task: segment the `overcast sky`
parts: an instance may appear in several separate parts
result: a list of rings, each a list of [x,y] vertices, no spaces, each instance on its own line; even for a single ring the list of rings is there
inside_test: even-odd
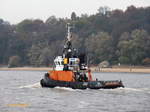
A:
[[[57,17],[65,18],[66,17],[70,18],[71,13],[74,11],[79,16],[86,13],[89,15],[91,14],[95,14],[100,6],[107,6],[111,8],[112,9],[121,9],[125,10],[127,6],[134,5],[137,7],[150,6],[150,0],[0,0],[0,18],[4,19],[5,21],[9,21],[10,23],[15,24],[20,22],[25,19],[41,19],[45,21],[47,18],[53,15],[54,15]]]

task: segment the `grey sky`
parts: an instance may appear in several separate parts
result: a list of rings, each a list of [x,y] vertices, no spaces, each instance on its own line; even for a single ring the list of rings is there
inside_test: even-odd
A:
[[[23,20],[24,19],[41,19],[45,21],[47,18],[53,15],[54,15],[57,17],[61,17],[65,18],[66,17],[70,17],[71,13],[74,11],[79,16],[86,13],[90,15],[96,13],[98,8],[101,6],[107,6],[111,8],[112,9],[121,9],[125,10],[127,6],[134,5],[137,7],[146,6],[150,6],[150,0],[0,0],[0,18],[1,18],[12,23],[17,23]]]

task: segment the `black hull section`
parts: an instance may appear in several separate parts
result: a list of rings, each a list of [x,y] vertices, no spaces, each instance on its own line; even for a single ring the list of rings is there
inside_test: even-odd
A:
[[[86,88],[93,89],[112,89],[122,87],[124,87],[122,83],[122,81],[117,81],[119,80],[113,81],[97,81],[81,82],[71,82],[63,81],[51,80],[46,74],[44,77],[40,82],[42,87],[47,87],[51,88],[58,87],[68,87],[74,89],[88,89]]]

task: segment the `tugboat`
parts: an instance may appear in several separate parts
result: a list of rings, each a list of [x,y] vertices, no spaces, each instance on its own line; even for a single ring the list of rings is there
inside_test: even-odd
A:
[[[71,26],[68,22],[67,26],[68,28],[67,35],[67,39],[64,45],[63,52],[62,56],[57,56],[54,60],[55,67],[54,70],[50,71],[47,74],[46,72],[43,79],[41,79],[40,83],[42,87],[47,87],[51,88],[58,87],[68,87],[74,89],[88,89],[86,88],[93,89],[112,89],[120,87],[124,87],[124,86],[121,80],[106,81],[98,80],[97,78],[95,81],[92,77],[91,70],[88,68],[87,63],[86,53],[79,54],[78,55],[77,50],[72,47],[71,39],[72,37]]]

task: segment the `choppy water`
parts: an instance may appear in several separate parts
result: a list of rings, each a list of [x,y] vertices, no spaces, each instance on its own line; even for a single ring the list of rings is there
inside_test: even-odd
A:
[[[83,90],[75,90],[68,88],[59,88],[59,87],[51,89],[49,88],[41,88],[40,84],[39,82],[45,72],[29,71],[0,71],[0,112],[150,112],[150,74],[125,73],[93,73],[94,77],[96,77],[100,79],[109,80],[121,79],[126,87],[124,88],[113,89],[89,90],[91,89]]]

